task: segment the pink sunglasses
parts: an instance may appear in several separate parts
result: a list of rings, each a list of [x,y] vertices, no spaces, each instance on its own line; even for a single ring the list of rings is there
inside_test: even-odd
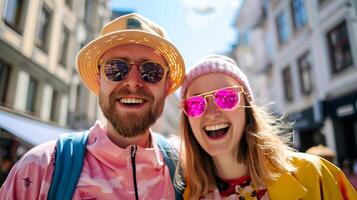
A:
[[[190,117],[197,118],[202,116],[206,110],[207,108],[207,102],[206,98],[210,96],[212,96],[214,102],[217,107],[223,110],[228,111],[234,110],[236,108],[240,101],[240,93],[245,93],[244,88],[241,86],[230,86],[232,87],[227,87],[212,91],[207,92],[202,94],[190,97],[181,101],[181,106],[185,114]]]

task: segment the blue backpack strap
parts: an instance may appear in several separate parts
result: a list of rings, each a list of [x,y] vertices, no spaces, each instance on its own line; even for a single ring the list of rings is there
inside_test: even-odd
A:
[[[170,176],[172,181],[173,186],[174,184],[175,174],[177,164],[178,160],[178,153],[176,149],[168,142],[166,138],[161,135],[157,133],[153,133],[154,136],[156,140],[161,153],[162,153],[165,164],[168,166],[170,172]],[[182,191],[181,191],[177,188],[174,186],[175,192],[175,199],[177,200],[181,200],[183,199],[182,195]]]
[[[55,167],[52,180],[49,191],[48,196],[48,200],[71,200],[79,179],[82,169],[85,154],[88,135],[88,131],[83,132],[61,135],[57,142],[55,160]]]

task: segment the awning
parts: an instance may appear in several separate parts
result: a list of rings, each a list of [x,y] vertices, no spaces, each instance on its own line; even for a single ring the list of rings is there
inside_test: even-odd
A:
[[[48,141],[57,139],[60,135],[66,133],[75,132],[74,130],[63,128],[38,121],[17,115],[2,111],[0,111],[0,128],[4,129],[12,134],[17,137],[33,145],[37,145]]]
[[[326,101],[325,104],[325,108],[328,113],[332,118],[337,119],[342,119],[346,117],[350,117],[357,116],[357,92],[355,92],[344,96]]]
[[[288,119],[289,121],[294,123],[293,128],[302,132],[310,130],[320,129],[323,125],[324,119],[323,106],[321,101],[318,101],[312,106],[308,108],[295,113],[289,114]]]

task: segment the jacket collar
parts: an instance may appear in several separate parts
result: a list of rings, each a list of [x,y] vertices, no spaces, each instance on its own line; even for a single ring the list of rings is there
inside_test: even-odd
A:
[[[294,200],[303,199],[303,197],[307,194],[307,190],[304,186],[300,184],[296,178],[291,174],[284,171],[276,181],[272,182],[272,184],[267,185],[268,192],[272,200],[276,200],[285,199]]]
[[[125,148],[121,148],[115,145],[108,137],[103,125],[99,122],[95,122],[97,123],[90,129],[90,132],[87,145],[87,149],[90,153],[104,164],[114,169],[131,165],[131,147],[134,145],[131,145]],[[153,136],[151,129],[150,131],[150,135],[152,143],[152,147],[148,148],[143,148],[137,145],[136,151],[135,158],[138,163],[146,163],[143,165],[153,166],[158,169],[163,168],[164,164],[160,151],[157,146],[157,142]]]

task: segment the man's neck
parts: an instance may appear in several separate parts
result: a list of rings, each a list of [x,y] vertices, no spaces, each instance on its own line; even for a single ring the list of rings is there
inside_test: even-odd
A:
[[[116,132],[110,124],[108,124],[105,128],[106,131],[109,139],[120,148],[125,148],[131,145],[135,145],[140,146],[144,148],[151,147],[151,138],[149,129],[147,129],[144,133],[139,135],[140,136],[132,137],[125,137],[120,134]]]

